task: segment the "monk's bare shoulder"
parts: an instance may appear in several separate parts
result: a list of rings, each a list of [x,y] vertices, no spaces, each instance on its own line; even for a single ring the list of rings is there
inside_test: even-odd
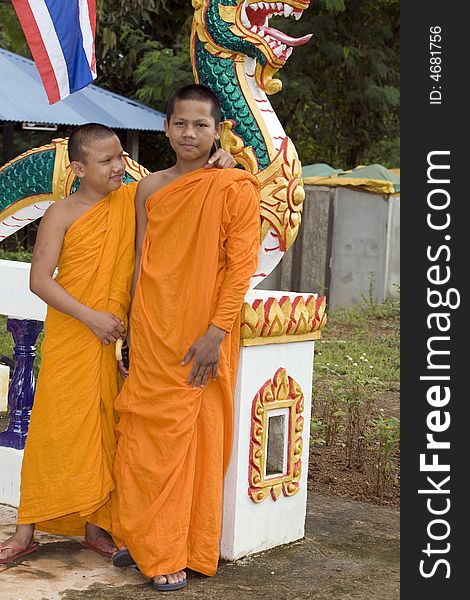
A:
[[[172,180],[171,175],[168,168],[167,170],[158,171],[148,175],[139,181],[136,194],[136,201],[145,201],[150,196],[164,187]]]
[[[77,217],[78,208],[76,200],[73,195],[57,201],[50,205],[42,218],[41,223],[47,224],[48,226],[58,230],[62,230],[65,232],[75,220]]]

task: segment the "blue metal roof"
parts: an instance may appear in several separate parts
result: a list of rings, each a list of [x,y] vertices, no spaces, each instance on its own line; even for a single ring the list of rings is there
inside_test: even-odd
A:
[[[90,122],[99,122],[113,128],[120,128],[134,130],[163,131],[164,114],[130,99],[126,98],[94,85],[90,85],[53,105],[49,105],[43,85],[34,62],[25,58],[0,48],[0,120],[71,125],[78,125]]]

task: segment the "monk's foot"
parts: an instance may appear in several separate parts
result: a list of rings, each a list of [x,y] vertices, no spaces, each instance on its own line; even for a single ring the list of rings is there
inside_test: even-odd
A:
[[[85,537],[84,542],[81,543],[83,546],[93,550],[102,556],[110,559],[117,550],[117,548],[112,538],[108,532],[97,526],[90,523],[86,523],[85,532]]]
[[[181,589],[187,585],[187,577],[185,571],[179,571],[174,573],[153,577],[152,583],[154,588],[160,591],[167,591]]]
[[[15,559],[30,553],[36,549],[37,545],[34,541],[34,525],[18,525],[14,535],[0,543],[0,564],[3,564],[14,561]]]

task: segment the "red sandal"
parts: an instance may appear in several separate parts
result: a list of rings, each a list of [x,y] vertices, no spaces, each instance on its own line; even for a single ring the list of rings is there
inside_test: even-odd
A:
[[[104,544],[105,545],[109,546],[110,541],[105,539],[99,539],[94,542],[88,542],[84,541],[84,540],[80,542],[80,545],[85,548],[90,549],[102,556],[106,558],[111,558],[116,551],[117,550],[111,551],[107,551],[103,549]]]
[[[30,546],[22,547],[11,544],[8,544],[0,546],[0,552],[7,550],[14,550],[16,553],[6,558],[0,558],[0,564],[7,564],[12,563],[22,557],[32,553],[36,551],[40,543],[35,542],[31,542]]]

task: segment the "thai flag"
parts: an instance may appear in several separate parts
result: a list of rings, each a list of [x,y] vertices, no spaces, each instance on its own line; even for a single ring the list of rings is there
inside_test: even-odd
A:
[[[96,0],[12,0],[48,97],[49,104],[53,104],[88,85],[96,78],[96,63],[94,45],[96,26]]]

